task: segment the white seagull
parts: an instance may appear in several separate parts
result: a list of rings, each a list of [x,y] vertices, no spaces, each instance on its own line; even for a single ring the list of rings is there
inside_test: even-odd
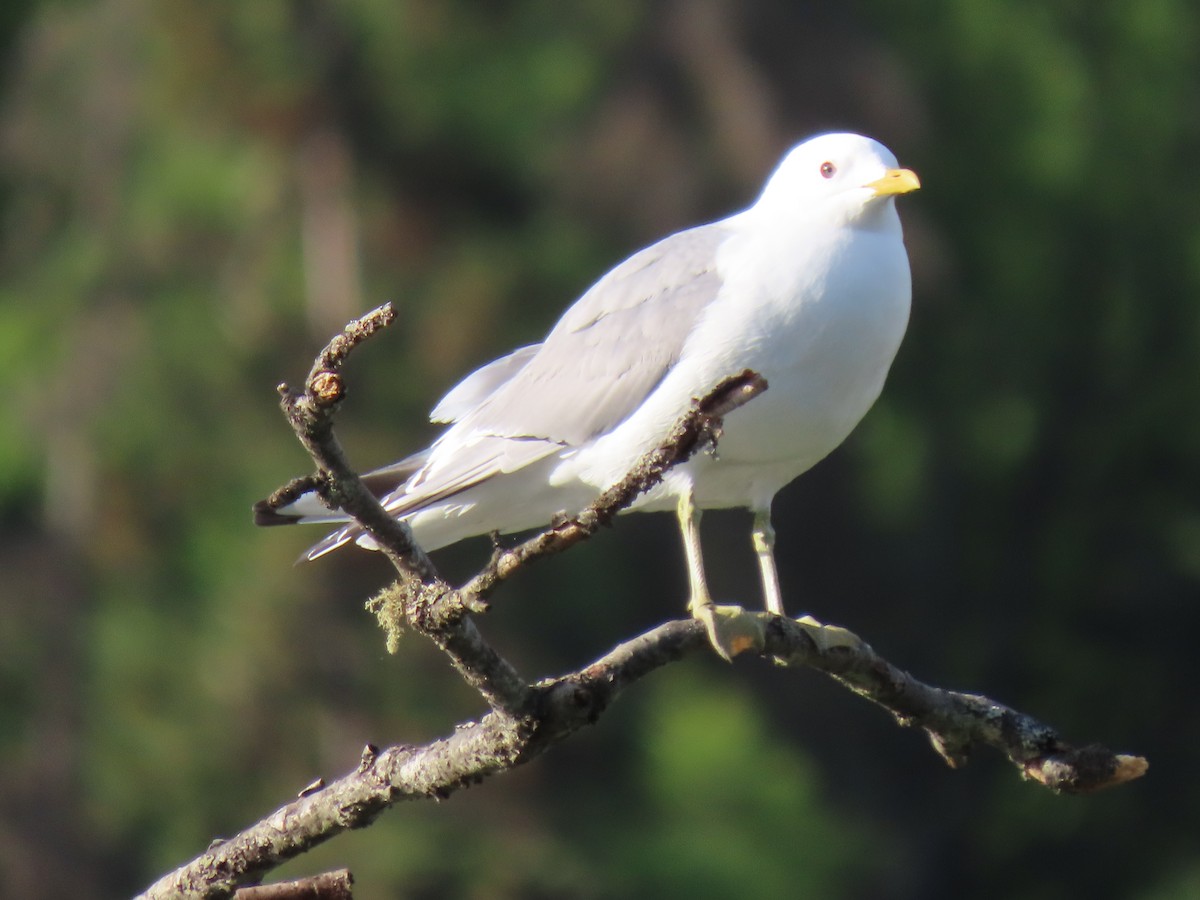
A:
[[[690,403],[729,376],[750,368],[767,379],[768,391],[727,416],[717,454],[699,454],[670,470],[660,485],[638,498],[631,511],[676,511],[687,561],[692,615],[704,622],[715,648],[726,658],[747,647],[746,616],[738,607],[716,607],[707,588],[700,543],[701,509],[748,508],[753,514],[752,538],[768,612],[785,614],[775,563],[770,508],[775,493],[839,446],[877,399],[906,328],[911,300],[910,271],[894,197],[919,188],[919,179],[876,140],[838,132],[808,139],[788,152],[751,208],[725,219],[679,232],[641,250],[606,274],[566,311],[540,344],[525,346],[472,372],[436,405],[430,420],[450,426],[429,448],[363,478],[389,511],[409,524],[417,541],[428,551],[493,531],[506,533],[545,525],[559,513],[579,511],[627,473],[644,453],[660,445]],[[278,510],[256,509],[259,524],[347,522],[311,493]],[[352,541],[373,550],[371,539],[351,522],[330,534],[306,553],[313,560]]]

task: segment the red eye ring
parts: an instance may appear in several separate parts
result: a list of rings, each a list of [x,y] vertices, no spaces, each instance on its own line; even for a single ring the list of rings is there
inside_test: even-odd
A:
[[[820,167],[820,172],[823,178],[829,179],[833,177],[837,170],[835,165],[829,161],[824,161]]]

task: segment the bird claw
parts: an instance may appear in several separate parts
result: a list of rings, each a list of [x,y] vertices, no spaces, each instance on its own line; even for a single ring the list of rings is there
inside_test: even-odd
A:
[[[704,625],[710,642],[716,652],[728,662],[735,656],[749,650],[762,651],[765,645],[765,632],[763,623],[758,615],[750,612],[737,605],[718,605],[711,602],[692,605],[691,610],[693,617]]]
[[[825,625],[811,616],[805,615],[795,620],[798,624],[802,625],[820,653],[824,653],[832,649],[842,648],[856,651],[862,649],[865,645],[862,639],[847,629],[834,625]]]

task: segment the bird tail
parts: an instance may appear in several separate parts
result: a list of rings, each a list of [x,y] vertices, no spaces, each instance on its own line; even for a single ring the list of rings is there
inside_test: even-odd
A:
[[[309,491],[283,506],[276,508],[268,499],[260,500],[253,505],[254,523],[259,526],[331,523],[345,523],[306,551],[303,558],[311,561],[321,557],[360,537],[364,531],[339,510],[330,510],[315,491]],[[362,483],[379,499],[383,500],[403,487],[426,463],[429,451],[423,451],[391,465],[373,471],[361,476]]]

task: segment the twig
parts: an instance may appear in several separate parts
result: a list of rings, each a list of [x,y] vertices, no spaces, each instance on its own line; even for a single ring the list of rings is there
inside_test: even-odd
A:
[[[333,418],[347,391],[340,371],[348,356],[363,342],[396,320],[390,302],[349,323],[318,355],[308,375],[302,393],[280,384],[281,406],[294,432],[317,466],[317,473],[290,482],[254,507],[259,519],[293,500],[312,486],[330,507],[343,510],[373,538],[398,572],[398,583],[375,599],[373,609],[383,619],[384,610],[396,610],[430,637],[447,654],[468,683],[480,691],[492,708],[518,714],[528,700],[525,682],[508,662],[484,641],[473,624],[460,615],[438,621],[438,628],[427,627],[422,612],[428,608],[442,608],[448,604],[443,598],[454,594],[423,550],[413,541],[410,528],[387,512],[349,464],[333,430]],[[401,625],[392,622],[390,644]],[[455,608],[466,612],[462,603],[453,603]]]
[[[292,881],[242,888],[235,893],[235,900],[352,900],[352,891],[353,877],[348,870],[342,869]]]

